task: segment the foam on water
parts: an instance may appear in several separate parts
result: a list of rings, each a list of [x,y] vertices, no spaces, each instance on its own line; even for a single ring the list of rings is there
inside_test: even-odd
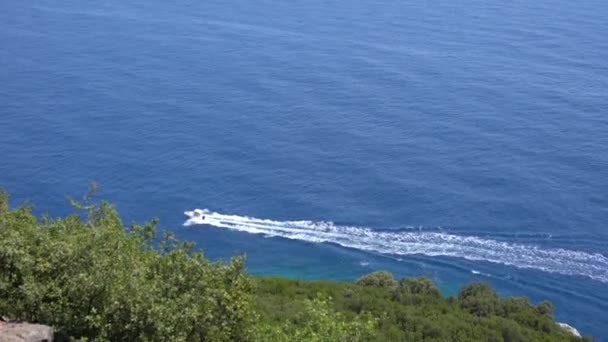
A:
[[[331,243],[364,251],[394,255],[403,255],[420,254],[430,256],[444,256],[462,258],[470,260],[491,262],[523,268],[536,269],[548,272],[577,276],[585,276],[608,284],[608,258],[604,255],[564,249],[545,249],[537,246],[504,242],[472,236],[464,236],[431,231],[376,231],[371,228],[336,225],[330,222],[294,221],[278,221],[233,215],[226,215],[206,210],[197,210],[185,213],[190,217],[184,224],[185,226],[198,225],[206,225],[273,237],[279,237],[317,243]]]

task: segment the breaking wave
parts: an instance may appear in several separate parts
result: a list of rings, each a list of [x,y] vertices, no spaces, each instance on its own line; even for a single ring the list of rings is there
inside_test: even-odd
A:
[[[330,222],[294,221],[278,221],[233,215],[226,215],[206,210],[196,210],[202,216],[195,216],[190,212],[185,212],[190,218],[183,224],[188,226],[201,224],[238,231],[317,243],[331,243],[364,251],[395,255],[405,255],[418,254],[430,256],[446,256],[478,261],[483,261],[568,275],[585,276],[601,282],[608,283],[608,258],[604,255],[564,249],[555,249],[541,248],[537,246],[504,242],[472,236],[463,236],[434,231],[415,230],[397,231],[376,231],[369,228],[336,225]]]

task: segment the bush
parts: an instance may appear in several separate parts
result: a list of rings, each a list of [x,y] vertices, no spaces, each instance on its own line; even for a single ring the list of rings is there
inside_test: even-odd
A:
[[[298,329],[305,329],[311,319],[302,315],[303,303],[318,298],[333,298],[332,302],[324,300],[332,308],[325,312],[347,322],[371,316],[377,320],[376,328],[372,337],[363,341],[499,341],[580,341],[557,328],[552,318],[538,313],[535,306],[529,304],[525,298],[512,298],[500,299],[491,288],[474,284],[463,288],[462,299],[470,301],[479,297],[484,298],[488,296],[496,300],[493,310],[501,314],[475,315],[456,297],[445,298],[437,294],[435,285],[429,279],[402,279],[396,289],[382,287],[364,286],[343,282],[313,281],[301,281],[272,277],[258,277],[254,291],[257,302],[257,311],[260,315],[260,324],[284,332],[286,336],[293,336]],[[286,321],[291,325],[289,329],[282,329]],[[508,307],[511,311],[505,316]]]
[[[303,309],[298,313],[298,317],[292,322],[287,322],[281,325],[276,325],[260,324],[256,333],[256,340],[260,341],[287,342],[322,342],[327,341],[346,342],[367,340],[373,338],[376,326],[376,320],[366,314],[361,315],[351,319],[346,319],[344,315],[332,309],[331,304],[331,298],[324,298],[321,294],[312,300],[303,300],[302,305]]]
[[[521,329],[515,324],[510,322],[510,323],[505,324],[502,328],[502,337],[504,341],[505,342],[525,342],[526,340],[522,333],[521,334]]]
[[[434,298],[441,298],[441,293],[435,285],[429,278],[425,277],[419,277],[417,278],[404,278],[400,280],[397,289],[399,292],[416,295],[421,295],[428,296]]]
[[[356,280],[356,284],[362,286],[369,286],[383,288],[394,288],[397,284],[393,276],[390,272],[384,271],[376,271],[378,272],[373,272],[363,276]]]
[[[552,317],[554,309],[554,307],[552,303],[548,301],[542,301],[536,308],[537,312],[542,315],[550,316]]]
[[[458,299],[462,307],[469,310],[473,314],[477,316],[487,316],[499,314],[500,307],[499,304],[499,297],[489,285],[485,283],[475,282],[461,289],[458,295]]]
[[[39,223],[27,207],[10,211],[0,208],[0,313],[12,319],[25,320],[52,325],[69,336],[100,340],[151,340],[167,337],[174,341],[197,340],[229,341],[250,339],[254,317],[250,298],[250,279],[243,274],[243,260],[237,257],[227,264],[209,262],[201,253],[193,251],[191,245],[177,242],[167,233],[154,245],[156,221],[125,230],[117,214],[108,203],[97,205],[78,206],[85,209],[87,218],[83,221],[79,215]]]
[[[431,302],[441,300],[441,294],[438,288],[433,283],[431,280],[425,277],[420,277],[418,278],[404,278],[400,280],[397,287],[393,292],[393,299],[398,302],[409,305],[418,305],[424,302]]]

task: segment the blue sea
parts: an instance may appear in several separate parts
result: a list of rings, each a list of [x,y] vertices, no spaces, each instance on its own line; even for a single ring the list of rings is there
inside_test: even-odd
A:
[[[535,303],[547,298],[556,305],[555,317],[602,341],[608,341],[608,11],[608,1],[524,0],[389,0],[367,1],[325,0],[254,1],[232,0],[182,1],[150,0],[60,1],[40,0],[16,1],[0,0],[0,185],[11,193],[13,206],[30,200],[37,214],[63,215],[72,211],[65,196],[79,197],[94,179],[100,187],[99,197],[113,202],[127,224],[159,217],[162,227],[196,243],[209,258],[225,260],[236,254],[246,254],[249,273],[297,278],[352,280],[373,270],[389,270],[399,277],[425,275],[435,280],[447,296],[473,280],[488,281],[503,295],[526,295]],[[208,209],[205,221],[187,219],[184,210]]]

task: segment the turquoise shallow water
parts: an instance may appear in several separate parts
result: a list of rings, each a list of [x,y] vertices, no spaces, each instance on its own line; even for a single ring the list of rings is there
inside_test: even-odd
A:
[[[60,2],[36,0],[23,3],[0,1],[0,185],[8,189],[17,203],[29,198],[38,213],[64,214],[70,210],[64,196],[83,194],[91,178],[99,181],[102,197],[113,201],[127,222],[159,216],[162,225],[201,247],[209,257],[224,259],[236,253],[247,253],[249,272],[313,279],[326,278],[350,280],[375,269],[387,269],[399,276],[428,274],[449,294],[471,280],[489,281],[504,295],[527,295],[534,301],[549,299],[557,305],[556,317],[603,341],[608,333],[608,196],[608,38],[608,5],[602,1],[569,2],[560,0],[522,1],[381,1],[369,2],[325,1],[222,1],[188,2],[144,1]],[[185,225],[184,211],[203,207],[213,211],[205,225]]]

